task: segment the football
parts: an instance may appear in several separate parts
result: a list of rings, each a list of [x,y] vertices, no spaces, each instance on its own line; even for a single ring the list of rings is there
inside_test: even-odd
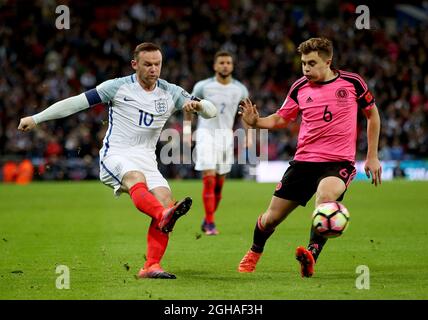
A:
[[[312,215],[312,224],[315,231],[318,234],[328,238],[332,238],[340,236],[346,229],[348,227],[350,216],[349,212],[345,206],[339,202],[335,201],[321,203],[315,210]]]

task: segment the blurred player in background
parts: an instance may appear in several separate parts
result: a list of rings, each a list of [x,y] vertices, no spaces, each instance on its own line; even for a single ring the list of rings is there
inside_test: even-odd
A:
[[[241,261],[238,268],[239,272],[253,272],[262,253],[266,242],[280,223],[299,205],[305,206],[312,196],[316,194],[315,206],[328,201],[341,201],[348,186],[356,173],[354,166],[356,149],[357,129],[357,113],[360,108],[367,120],[367,139],[368,147],[365,168],[366,174],[375,186],[381,183],[381,167],[378,157],[378,144],[380,128],[380,119],[375,101],[364,80],[355,73],[332,69],[333,47],[330,40],[323,38],[312,38],[300,44],[298,48],[301,58],[303,76],[293,84],[282,106],[276,113],[264,118],[260,118],[255,105],[247,98],[242,104],[242,118],[248,125],[259,128],[274,129],[286,128],[290,121],[295,121],[300,113],[301,122],[297,149],[293,160],[277,186],[268,208],[258,219],[255,227],[252,246]],[[296,259],[300,262],[301,277],[311,277],[314,272],[314,265],[327,239],[318,235],[311,229],[309,244],[306,248],[301,246],[296,249]]]
[[[202,195],[205,212],[205,216],[201,228],[206,235],[217,235],[218,231],[215,224],[214,216],[222,196],[222,190],[226,174],[230,172],[234,161],[234,147],[233,128],[240,101],[248,96],[248,90],[242,83],[232,77],[234,67],[232,55],[225,51],[220,51],[215,54],[213,68],[215,72],[215,76],[195,83],[192,95],[212,101],[217,109],[217,117],[209,120],[199,116],[197,125],[196,138],[196,159],[195,170],[202,171],[203,189]],[[192,114],[188,113],[185,116],[185,124],[183,130],[184,140],[191,145],[191,126]],[[248,146],[251,142],[251,137],[248,133]]]
[[[202,117],[213,117],[217,114],[215,107],[210,101],[193,98],[182,88],[159,78],[162,65],[162,55],[159,47],[151,43],[142,43],[136,47],[131,65],[136,72],[132,75],[103,82],[95,88],[78,95],[59,101],[38,114],[21,119],[18,129],[24,131],[32,130],[38,124],[45,121],[62,118],[101,103],[109,103],[109,126],[100,151],[100,180],[108,186],[113,188],[115,196],[125,192],[129,194],[136,208],[152,218],[147,237],[147,260],[137,276],[141,278],[151,278],[174,279],[175,275],[164,271],[160,266],[160,262],[166,250],[169,238],[169,233],[173,230],[176,220],[190,209],[193,200],[188,197],[178,202],[173,201],[172,194],[168,183],[158,170],[155,152],[156,145],[163,127],[170,116],[176,111],[198,112]]]

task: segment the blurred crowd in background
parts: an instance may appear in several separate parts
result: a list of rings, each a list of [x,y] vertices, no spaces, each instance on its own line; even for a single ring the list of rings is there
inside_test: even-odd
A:
[[[38,129],[30,133],[17,132],[17,126],[21,117],[39,112],[57,101],[83,92],[106,80],[131,74],[130,61],[134,47],[141,42],[155,42],[162,47],[164,61],[161,78],[181,86],[190,92],[197,81],[213,75],[212,65],[214,53],[221,49],[231,51],[235,60],[235,77],[246,85],[262,116],[275,112],[281,105],[292,83],[301,76],[300,58],[296,51],[297,44],[311,37],[323,36],[332,39],[335,48],[333,64],[335,68],[359,73],[366,81],[376,99],[382,120],[380,155],[382,160],[428,159],[428,36],[426,23],[399,17],[393,3],[387,8],[370,7],[370,29],[357,30],[356,23],[355,3],[340,1],[300,1],[295,4],[283,1],[218,0],[206,1],[138,1],[134,0],[93,2],[75,0],[61,3],[70,7],[70,29],[56,29],[55,21],[59,14],[55,13],[57,1],[15,1],[1,0],[0,8],[0,163],[30,159],[33,165],[36,179],[98,179],[98,152],[108,125],[107,106],[100,105],[66,118],[41,124]],[[289,128],[269,133],[269,144],[259,151],[268,154],[269,160],[288,160],[292,158],[296,147],[298,128],[298,122]],[[161,166],[161,171],[170,178],[193,178],[198,176],[191,165]],[[361,114],[358,128],[357,159],[364,159],[366,148],[365,123]],[[176,113],[165,126],[182,131],[182,113]],[[245,167],[235,166],[231,177],[245,176]]]

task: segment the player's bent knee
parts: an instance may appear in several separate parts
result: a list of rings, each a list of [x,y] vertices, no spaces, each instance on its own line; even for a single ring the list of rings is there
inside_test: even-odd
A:
[[[123,189],[128,190],[133,186],[138,183],[146,183],[146,181],[145,177],[143,173],[138,171],[129,171],[123,176],[122,183]]]
[[[322,191],[324,192],[317,192],[316,197],[316,201],[317,205],[324,202],[332,201],[336,201],[340,196],[343,192],[337,193],[338,192],[327,191],[329,192]]]
[[[335,201],[345,192],[346,188],[345,183],[340,179],[336,177],[327,177],[322,180],[319,185],[316,194],[316,205],[325,202],[331,201]]]
[[[151,191],[159,201],[164,207],[169,207],[173,205],[174,203],[171,192],[168,188],[162,187],[158,187],[156,188],[155,188]]]
[[[216,176],[216,171],[214,170],[204,170],[202,174],[203,177],[210,176]]]

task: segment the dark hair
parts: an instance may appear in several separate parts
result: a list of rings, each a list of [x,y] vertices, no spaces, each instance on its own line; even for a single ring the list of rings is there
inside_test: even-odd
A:
[[[156,51],[161,51],[160,47],[157,45],[153,43],[148,42],[144,42],[136,46],[136,47],[133,54],[134,60],[137,60],[139,53],[145,51],[149,52]]]
[[[227,57],[231,57],[233,60],[233,58],[232,54],[224,50],[223,50],[216,52],[216,53],[214,57],[214,64],[217,60],[217,58],[226,56]]]
[[[301,54],[308,54],[313,51],[318,52],[319,56],[323,56],[322,57],[327,59],[331,59],[333,55],[333,46],[331,41],[326,38],[310,38],[299,45],[297,49],[297,52]]]

